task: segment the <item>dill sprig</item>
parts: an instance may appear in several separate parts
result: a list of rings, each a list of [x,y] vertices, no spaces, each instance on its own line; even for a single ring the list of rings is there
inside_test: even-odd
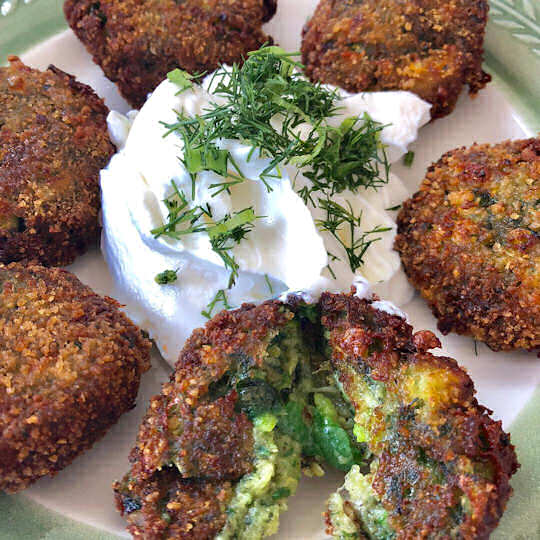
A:
[[[232,253],[235,244],[239,244],[253,228],[253,222],[263,216],[256,216],[253,208],[249,207],[237,212],[233,215],[227,214],[221,220],[211,221],[212,213],[210,207],[195,206],[189,209],[189,203],[184,193],[177,186],[173,179],[171,183],[173,187],[173,193],[163,201],[168,211],[168,216],[165,224],[150,231],[156,237],[165,236],[177,239],[189,234],[200,233],[207,233],[213,250],[222,260],[225,266],[230,272],[228,289],[234,285],[238,276],[239,266]],[[207,217],[207,221],[200,221],[203,216]]]
[[[319,205],[326,213],[326,218],[317,220],[316,223],[320,230],[328,232],[333,237],[337,240],[344,250],[350,267],[352,272],[356,272],[357,269],[361,267],[364,262],[363,258],[367,250],[371,244],[381,239],[380,237],[373,238],[372,235],[389,231],[392,227],[385,227],[379,226],[367,231],[358,231],[361,226],[362,214],[354,215],[352,207],[347,200],[347,208],[329,199],[318,199]],[[339,233],[344,226],[348,231],[349,240],[345,242]],[[334,260],[339,259],[334,255],[328,254]],[[332,270],[329,271],[333,274]]]
[[[201,312],[202,315],[208,319],[212,318],[214,310],[217,304],[220,303],[223,305],[224,309],[230,309],[233,307],[229,303],[225,290],[221,289],[216,293],[213,299],[209,302],[206,309]]]
[[[176,122],[166,125],[166,135],[176,131],[182,138],[184,145],[181,161],[191,178],[191,200],[195,198],[197,177],[203,171],[212,171],[224,179],[209,186],[212,198],[246,180],[244,175],[228,150],[221,148],[221,141],[228,139],[236,140],[251,147],[248,162],[255,154],[269,161],[259,178],[270,192],[272,180],[281,178],[282,166],[295,165],[310,182],[298,192],[306,204],[321,207],[326,213],[326,219],[317,221],[317,225],[339,241],[353,273],[362,265],[365,252],[378,239],[374,235],[390,229],[379,226],[369,231],[360,231],[362,214],[355,216],[351,206],[345,207],[331,200],[332,195],[348,190],[355,192],[360,188],[375,188],[388,182],[389,166],[379,132],[385,127],[368,116],[347,118],[337,127],[327,121],[339,112],[340,95],[318,83],[312,83],[301,73],[302,65],[294,59],[299,55],[271,46],[250,53],[242,66],[235,65],[216,71],[209,84],[210,92],[217,98],[203,113],[192,117],[178,111]],[[167,223],[151,231],[156,237],[165,235],[178,239],[187,234],[208,232],[212,248],[230,271],[229,288],[233,286],[238,276],[239,266],[232,253],[234,246],[240,243],[252,229],[256,215],[250,207],[218,222],[207,223],[213,219],[210,205],[191,207],[185,195],[173,184],[174,194],[165,201],[168,211]],[[193,86],[197,78],[175,69],[167,77],[179,86],[181,92]],[[211,313],[216,301],[226,302],[225,291],[220,291],[219,295],[205,313]],[[348,228],[349,242],[343,241],[339,233],[343,227]],[[328,254],[334,260],[340,260],[340,256]]]
[[[213,226],[207,228],[208,233],[213,251],[219,255],[225,266],[230,272],[228,288],[231,288],[235,283],[238,276],[239,266],[236,260],[232,254],[232,250],[235,244],[239,244],[253,228],[253,222],[260,216],[256,216],[252,208],[246,208],[233,216],[227,215]]]
[[[266,47],[250,53],[244,65],[216,71],[210,83],[211,94],[225,99],[213,103],[203,114],[188,118],[181,111],[175,123],[165,125],[169,133],[175,131],[181,134],[187,149],[182,160],[190,174],[206,170],[212,170],[223,176],[227,176],[226,166],[231,160],[229,151],[217,149],[216,142],[222,139],[238,140],[252,147],[251,155],[257,151],[261,157],[269,158],[269,163],[259,176],[270,192],[269,179],[280,177],[279,170],[281,165],[293,164],[301,168],[304,175],[313,183],[299,192],[305,202],[313,201],[311,195],[318,190],[329,195],[347,190],[355,191],[360,187],[376,187],[388,182],[388,164],[384,148],[380,140],[380,131],[385,127],[374,121],[366,114],[362,118],[352,117],[345,119],[339,127],[329,125],[327,120],[339,111],[339,95],[317,83],[311,83],[299,70],[303,66],[292,58],[297,54],[288,53],[277,47]],[[236,174],[243,179],[242,174],[236,166]]]
[[[211,211],[209,207],[197,206],[193,208],[189,207],[189,203],[183,191],[179,190],[174,180],[171,183],[173,187],[173,193],[163,201],[168,211],[168,215],[167,220],[164,225],[151,230],[151,234],[156,238],[164,235],[175,239],[179,239],[185,235],[206,231],[205,224],[199,224],[200,218],[204,215],[212,217]],[[181,224],[185,228],[178,229]]]

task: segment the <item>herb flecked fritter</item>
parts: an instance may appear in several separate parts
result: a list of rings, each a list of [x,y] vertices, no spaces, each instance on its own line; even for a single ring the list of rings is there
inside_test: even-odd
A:
[[[540,344],[540,138],[510,141],[492,145],[475,145],[450,151],[429,168],[419,191],[405,203],[398,216],[398,233],[395,244],[409,279],[427,301],[438,320],[438,327],[445,335],[451,331],[468,335],[485,342],[492,350],[537,349]]]
[[[329,498],[327,516],[328,531],[337,538],[410,538],[412,534],[484,538],[496,526],[511,492],[508,480],[518,467],[509,437],[475,400],[473,383],[453,359],[432,356],[427,350],[440,344],[430,331],[413,332],[402,318],[374,309],[370,302],[351,295],[324,294],[318,304],[308,305],[291,295],[286,303],[274,301],[220,313],[188,340],[169,382],[164,385],[161,394],[153,398],[130,457],[131,471],[114,486],[117,506],[129,523],[128,529],[134,537],[256,540],[277,532],[279,513],[285,509],[287,497],[295,493],[301,470],[317,474],[322,464],[348,472],[345,486]]]
[[[483,43],[488,7],[487,0],[362,0],[321,0],[313,16],[304,27],[302,49],[306,73],[311,79],[340,86],[351,92],[383,90],[405,90],[413,92],[433,105],[431,112],[432,118],[443,117],[452,111],[463,87],[468,84],[470,94],[476,94],[490,80],[490,76],[482,71]]]
[[[13,263],[0,266],[0,489],[9,492],[19,491],[42,476],[58,472],[101,437],[123,414],[132,408],[138,391],[141,374],[148,369],[150,343],[118,308],[114,300],[98,296],[71,274],[63,270]]]
[[[99,236],[98,217],[100,206],[99,172],[108,162],[115,150],[109,139],[106,122],[108,110],[101,99],[87,86],[78,82],[71,76],[52,66],[42,72],[27,67],[16,57],[11,56],[9,67],[0,67],[0,262],[7,263],[22,260],[36,260],[47,266],[61,266],[69,264]]]
[[[212,72],[221,64],[239,63],[250,52],[273,40],[261,30],[261,25],[272,17],[276,10],[276,0],[143,0],[65,0],[64,12],[69,25],[88,50],[109,79],[117,83],[121,93],[135,107],[140,108],[148,96],[172,69],[179,67],[190,73]]]
[[[322,324],[327,333],[335,375],[354,409],[355,432],[357,440],[366,442],[369,454],[369,466],[355,465],[347,475],[344,486],[330,498],[327,514],[328,532],[339,538],[380,538],[391,539],[426,538],[486,538],[497,525],[511,492],[509,479],[518,466],[514,449],[500,423],[491,419],[487,410],[476,402],[472,380],[453,358],[433,356],[428,350],[440,346],[439,340],[429,331],[412,332],[412,327],[401,318],[373,309],[367,301],[349,296],[326,294],[321,297]]]

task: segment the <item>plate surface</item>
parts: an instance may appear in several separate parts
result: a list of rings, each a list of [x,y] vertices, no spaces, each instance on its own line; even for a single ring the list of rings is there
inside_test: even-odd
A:
[[[403,178],[412,194],[423,177],[426,167],[446,150],[475,142],[495,142],[508,138],[518,138],[534,134],[540,129],[540,79],[539,1],[535,0],[492,0],[492,12],[486,40],[488,68],[496,80],[474,100],[462,96],[453,114],[422,129],[418,141],[410,148],[415,151],[414,165],[409,169],[397,164],[392,170]],[[120,477],[127,467],[127,455],[150,396],[159,391],[160,384],[168,377],[169,369],[155,352],[152,371],[144,377],[136,409],[124,416],[101,442],[52,479],[43,479],[24,494],[50,509],[110,533],[124,535],[124,522],[113,509],[111,480]],[[26,6],[21,3],[5,16],[0,16],[0,63],[9,54],[27,52],[21,56],[30,65],[41,68],[53,63],[91,85],[106,101],[110,108],[125,112],[129,108],[69,30],[58,34],[65,26],[61,13],[61,3],[55,0],[35,0]],[[481,344],[476,349],[472,340],[458,336],[442,337],[444,353],[454,357],[467,368],[477,386],[479,401],[493,409],[507,429],[530,399],[540,381],[540,359],[525,353],[493,353]],[[279,538],[325,538],[320,514],[326,497],[342,480],[342,475],[331,474],[321,480],[311,481],[303,479],[297,495],[291,499],[288,512],[282,517]],[[21,504],[24,498],[17,496],[11,504],[6,497],[0,499],[0,507],[13,517],[0,524],[0,538],[106,538],[105,533],[89,532],[67,521],[46,525],[47,517],[35,506]],[[298,50],[301,27],[314,8],[315,0],[280,0],[277,16],[265,28],[287,50]],[[118,297],[98,248],[75,261],[70,269],[97,292]],[[518,452],[524,468],[513,484],[530,482],[538,473],[538,455],[529,455],[534,443],[532,438],[539,437],[530,413],[515,424],[520,426]],[[512,503],[496,536],[502,538],[519,538],[513,523],[534,500],[532,491],[528,502],[523,487],[513,499],[521,501],[519,507]],[[435,322],[424,302],[417,297],[405,308],[417,330],[424,327],[435,331]],[[43,526],[30,534],[24,514]],[[536,522],[526,529],[532,534],[523,538],[540,538]],[[534,509],[529,514],[530,519],[540,519]],[[6,1],[0,0],[3,12],[7,12]]]

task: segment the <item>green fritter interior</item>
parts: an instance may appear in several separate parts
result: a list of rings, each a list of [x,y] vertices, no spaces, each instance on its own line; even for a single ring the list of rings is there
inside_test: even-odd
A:
[[[286,499],[296,491],[302,468],[306,474],[323,475],[321,464],[325,463],[346,472],[355,464],[365,464],[366,445],[357,443],[353,434],[353,409],[343,398],[333,379],[329,362],[321,353],[321,329],[317,322],[319,317],[314,306],[302,306],[296,316],[269,340],[262,368],[253,369],[251,359],[238,357],[234,367],[209,388],[209,395],[214,399],[227,394],[234,389],[238,393],[237,408],[246,413],[253,423],[254,455],[254,470],[242,478],[234,487],[234,494],[227,507],[227,522],[216,538],[220,540],[233,539],[253,540],[277,533],[280,512],[286,509]]]

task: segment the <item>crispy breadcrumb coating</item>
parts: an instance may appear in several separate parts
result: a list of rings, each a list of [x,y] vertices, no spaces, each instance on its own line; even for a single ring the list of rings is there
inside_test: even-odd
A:
[[[306,25],[303,32],[302,55],[308,77],[313,80],[338,85],[351,92],[385,90],[405,90],[413,92],[432,104],[431,116],[436,119],[452,112],[463,86],[468,85],[470,94],[474,95],[490,81],[490,76],[482,71],[483,43],[488,7],[487,0],[363,0],[321,0],[313,16]]]
[[[0,264],[0,421],[0,489],[9,492],[19,491],[42,476],[58,472],[101,437],[122,414],[132,408],[138,391],[141,374],[148,369],[150,343],[118,308],[114,300],[98,296],[71,274],[59,269],[13,263],[6,266]]]
[[[233,392],[213,400],[208,388],[218,381],[241,360],[255,366],[262,363],[269,339],[293,317],[291,312],[282,310],[279,301],[258,306],[246,305],[235,311],[224,311],[217,315],[202,329],[195,330],[182,351],[170,380],[162,388],[161,394],[152,398],[148,411],[139,431],[137,442],[130,455],[131,469],[121,482],[116,482],[114,486],[117,507],[130,523],[128,529],[133,536],[147,539],[174,538],[190,538],[200,540],[213,538],[224,526],[227,506],[233,495],[231,485],[253,470],[253,425],[244,412],[235,411],[237,393]]]
[[[276,10],[277,0],[100,0],[65,0],[64,12],[69,25],[88,50],[109,79],[117,83],[121,93],[133,107],[140,108],[148,96],[172,69],[179,67],[191,73],[213,72],[221,63],[229,64],[241,62],[248,52],[272,41],[261,29],[261,25],[272,17]]]
[[[0,67],[0,262],[7,263],[22,260],[36,260],[47,266],[61,266],[69,264],[93,242],[97,239],[99,231],[98,215],[100,207],[99,172],[108,162],[115,150],[108,137],[106,118],[108,111],[103,102],[89,87],[78,82],[71,76],[52,66],[43,72],[26,67],[17,57],[11,56],[9,67]]]
[[[445,335],[451,331],[471,336],[486,343],[492,350],[537,349],[540,344],[540,138],[510,141],[492,145],[476,145],[447,152],[438,162],[430,166],[418,192],[404,204],[398,216],[398,233],[395,243],[410,281],[428,302],[438,321],[438,327]]]
[[[429,331],[412,332],[413,328],[401,318],[373,308],[370,301],[347,295],[324,293],[321,299],[322,324],[327,333],[332,355],[331,360],[339,380],[355,411],[355,428],[365,440],[372,455],[372,462],[364,476],[376,501],[387,513],[388,538],[461,538],[474,539],[487,538],[499,521],[511,492],[509,479],[518,466],[514,449],[500,423],[489,418],[490,411],[478,404],[472,380],[453,358],[432,355],[428,350],[440,346],[439,340]],[[357,500],[346,490],[340,494],[353,522],[358,522],[358,531],[364,531],[360,509],[365,500]],[[328,532],[336,534],[330,512],[327,516]]]

